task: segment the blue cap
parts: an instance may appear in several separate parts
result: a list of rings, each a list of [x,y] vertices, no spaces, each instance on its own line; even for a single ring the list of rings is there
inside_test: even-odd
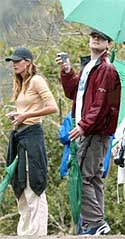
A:
[[[29,50],[25,48],[17,48],[11,56],[6,58],[5,60],[8,61],[19,61],[24,59],[27,60],[31,60],[32,61],[33,60],[33,56],[30,50]]]
[[[89,35],[91,36],[96,33],[97,34],[101,36],[104,40],[108,40],[109,42],[113,40],[108,36],[102,32],[99,31],[95,29],[91,29],[91,31]]]

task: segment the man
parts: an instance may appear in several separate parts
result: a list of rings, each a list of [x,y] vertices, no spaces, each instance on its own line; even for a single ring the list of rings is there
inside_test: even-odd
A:
[[[78,155],[78,159],[80,164],[83,186],[82,196],[81,217],[83,218],[84,222],[78,233],[84,235],[94,235],[105,234],[110,231],[109,225],[105,222],[104,217],[103,188],[102,176],[103,170],[103,163],[106,152],[109,146],[109,138],[115,131],[117,124],[118,115],[119,111],[121,86],[118,74],[116,70],[107,57],[107,51],[110,45],[111,38],[103,33],[93,29],[90,34],[90,41],[89,43],[91,55],[82,59],[83,69],[78,76],[75,73],[71,66],[69,59],[64,63],[62,62],[61,54],[56,57],[56,63],[61,65],[61,81],[64,89],[65,95],[73,101],[72,112],[72,117],[75,117],[76,123],[76,127],[70,131],[70,140],[77,140],[79,146]]]

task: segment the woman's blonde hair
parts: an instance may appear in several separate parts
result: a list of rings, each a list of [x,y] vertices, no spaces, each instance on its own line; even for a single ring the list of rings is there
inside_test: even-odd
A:
[[[15,75],[13,83],[13,99],[11,100],[15,101],[17,98],[22,88],[22,84],[23,80],[20,74],[15,74]],[[37,72],[36,65],[31,62],[32,63],[28,66],[27,71],[26,79],[24,83],[24,93],[25,93],[29,85],[29,83],[31,79]]]

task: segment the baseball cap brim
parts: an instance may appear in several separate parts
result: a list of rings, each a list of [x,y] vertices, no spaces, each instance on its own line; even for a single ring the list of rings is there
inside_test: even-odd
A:
[[[15,55],[13,55],[4,59],[6,60],[4,61],[9,61],[7,62],[12,61],[19,61],[24,59]]]
[[[89,35],[91,36],[95,34],[97,34],[101,36],[104,40],[108,40],[109,42],[113,40],[108,36],[102,32],[99,31],[95,29],[92,29]]]

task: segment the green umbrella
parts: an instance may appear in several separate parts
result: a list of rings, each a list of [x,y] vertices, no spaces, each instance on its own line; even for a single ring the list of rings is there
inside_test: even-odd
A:
[[[10,182],[14,174],[18,161],[17,156],[14,161],[7,167],[6,168],[5,170],[6,174],[3,179],[1,183],[0,184],[0,202],[3,200],[4,196],[4,194],[8,186],[8,185]]]
[[[79,219],[80,212],[81,206],[81,200],[82,184],[82,180],[81,176],[80,169],[77,158],[77,145],[75,141],[71,141],[70,144],[70,158],[68,162],[68,185],[69,197],[71,210],[74,223],[75,224],[77,224]],[[72,128],[76,127],[75,126],[75,119],[72,119]]]
[[[124,42],[125,40],[125,0],[68,0],[70,1],[64,0],[60,0],[61,3],[64,11],[64,18],[66,21],[73,22],[81,23],[93,28],[97,29],[103,32],[112,38],[115,42],[120,43]]]
[[[118,122],[118,126],[122,121],[124,117],[125,119],[125,62],[123,61],[119,61],[121,60],[116,59],[113,63],[115,66],[119,74],[121,83],[121,97],[120,108]]]

